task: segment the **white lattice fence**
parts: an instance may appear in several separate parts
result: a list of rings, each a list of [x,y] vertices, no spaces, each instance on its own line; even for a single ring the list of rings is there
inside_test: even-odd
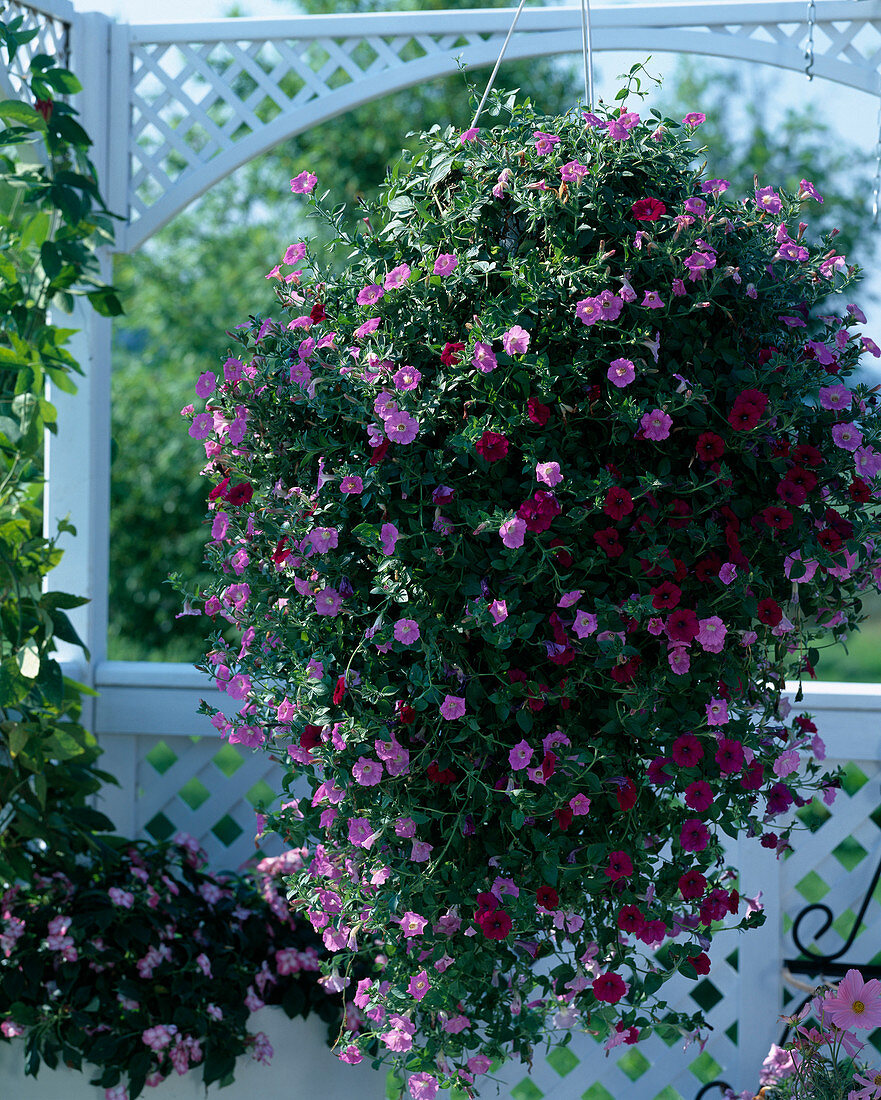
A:
[[[70,19],[74,11],[68,4],[54,4],[44,10],[38,10],[17,0],[7,0],[6,4],[0,3],[0,12],[7,23],[19,17],[23,18],[19,30],[24,31],[37,30],[37,34],[31,41],[20,47],[11,65],[0,69],[0,91],[4,97],[22,99],[25,88],[24,79],[28,71],[31,58],[38,54],[45,54],[55,58],[60,66],[67,67],[69,60]]]

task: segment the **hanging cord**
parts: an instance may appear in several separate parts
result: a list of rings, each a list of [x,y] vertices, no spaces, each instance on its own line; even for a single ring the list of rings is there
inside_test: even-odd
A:
[[[590,9],[590,0],[581,0],[581,16],[584,71],[584,83],[585,107],[592,108],[594,104],[594,79],[592,53]]]
[[[814,75],[814,29],[816,21],[816,9],[815,0],[808,0],[808,12],[807,16],[808,32],[808,37],[806,47],[804,52],[805,62],[805,74],[808,80],[812,82]]]
[[[490,76],[486,87],[471,123],[472,130],[476,125],[487,98],[493,86],[495,78],[508,46],[509,42],[516,27],[519,17],[524,6],[525,0],[521,0],[516,11],[512,22],[502,46],[498,57]]]
[[[875,152],[876,165],[873,189],[873,200],[872,205],[873,225],[877,227],[879,223],[879,205],[881,205],[881,71],[878,75],[878,94],[879,100],[878,117],[876,126],[877,132]]]

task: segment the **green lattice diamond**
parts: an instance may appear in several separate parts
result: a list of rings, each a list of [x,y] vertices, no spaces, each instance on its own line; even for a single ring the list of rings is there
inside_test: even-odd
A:
[[[611,1093],[598,1082],[596,1082],[581,1095],[581,1100],[615,1100]]]
[[[634,1082],[651,1068],[651,1064],[641,1052],[633,1048],[617,1060],[617,1065],[621,1070],[630,1080]]]
[[[735,1046],[738,1044],[738,1021],[734,1021],[725,1031],[725,1034]]]
[[[145,825],[145,829],[156,841],[163,841],[168,839],[176,830],[175,825],[160,811]]]
[[[851,761],[844,766],[841,787],[848,796],[852,797],[868,782],[868,778],[856,764]]]
[[[556,1048],[549,1053],[546,1060],[549,1065],[561,1076],[565,1076],[580,1064],[580,1059],[572,1052],[570,1048],[561,1046]]]
[[[868,1041],[881,1055],[881,1027],[873,1031],[868,1037]]]
[[[243,830],[233,818],[229,814],[225,814],[210,830],[224,846],[229,847],[242,835]]]
[[[165,773],[168,770],[178,761],[178,755],[163,741],[161,741],[146,754],[145,758],[160,775]]]
[[[881,830],[881,804],[869,815],[869,819]]]
[[[816,832],[831,816],[830,812],[821,801],[815,798],[809,803],[797,810],[795,816],[812,832]]]
[[[276,795],[272,788],[263,780],[261,779],[250,788],[246,793],[245,797],[256,810],[261,805],[265,808],[269,806],[275,799]]]
[[[212,761],[227,778],[231,777],[243,764],[244,760],[242,756],[233,746],[226,744],[213,756]]]
[[[706,1012],[708,1012],[723,999],[723,995],[709,979],[704,979],[690,994],[691,998]]]
[[[661,1092],[657,1094],[654,1100],[683,1100],[681,1094],[671,1086],[666,1086]]]
[[[722,1069],[721,1065],[715,1061],[708,1051],[704,1051],[690,1064],[689,1068],[692,1074],[704,1085],[717,1078]]]
[[[831,853],[842,865],[848,871],[853,871],[868,854],[865,848],[853,837],[847,837]]]
[[[820,901],[829,891],[829,887],[816,872],[811,871],[796,885],[796,889],[808,903],[812,904]]]
[[[856,915],[852,909],[848,908],[835,919],[831,926],[834,930],[841,938],[846,940],[848,938],[856,920]],[[858,936],[866,929],[863,923],[855,935]]]
[[[210,790],[196,777],[192,777],[178,792],[178,796],[189,806],[191,810],[195,811],[210,798]]]
[[[530,1079],[526,1078],[511,1089],[511,1096],[516,1100],[542,1100],[545,1094]]]
[[[737,971],[739,966],[739,953],[736,947],[726,958],[725,960],[733,970]]]

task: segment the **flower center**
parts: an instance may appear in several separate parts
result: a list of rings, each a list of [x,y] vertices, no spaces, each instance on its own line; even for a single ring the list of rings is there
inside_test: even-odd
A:
[[[852,1005],[852,1011],[858,1014],[862,1014],[865,1010],[865,1004],[859,1000],[855,1000]]]

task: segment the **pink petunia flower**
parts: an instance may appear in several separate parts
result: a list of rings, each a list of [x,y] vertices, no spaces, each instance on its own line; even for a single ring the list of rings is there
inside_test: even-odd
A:
[[[397,266],[390,271],[386,276],[384,280],[384,286],[385,290],[398,289],[408,281],[411,275],[411,268],[405,263]]]
[[[671,417],[660,409],[655,409],[644,414],[640,420],[640,424],[645,438],[652,441],[663,441],[669,437],[673,421]]]
[[[631,360],[623,358],[619,358],[611,362],[607,373],[607,377],[617,388],[623,388],[633,382],[635,377],[635,366]]]
[[[408,985],[408,991],[417,1001],[421,1001],[431,987],[427,972],[424,969],[416,975],[412,977]]]
[[[420,629],[418,623],[411,619],[401,619],[394,625],[394,636],[396,640],[405,645],[411,645],[420,639]]]
[[[563,480],[558,462],[537,463],[536,468],[536,479],[552,488]]]
[[[526,768],[530,763],[534,754],[534,751],[525,740],[520,740],[509,752],[509,762],[512,769],[516,771]]]
[[[384,291],[378,284],[369,284],[361,289],[358,294],[356,300],[359,305],[366,305],[373,304],[384,296]]]
[[[317,615],[332,617],[336,617],[339,612],[342,600],[340,593],[335,589],[331,587],[326,587],[319,592],[315,597],[315,607]]]
[[[833,425],[831,433],[836,446],[844,450],[853,451],[857,450],[863,443],[863,435],[855,425],[848,423],[840,423]]]
[[[530,334],[519,325],[514,325],[502,335],[502,340],[503,348],[508,355],[516,355],[525,354],[528,348],[530,340]]]
[[[460,144],[477,140],[477,137],[479,133],[479,127],[474,126],[468,129],[461,134],[458,140]]]
[[[490,344],[478,341],[475,344],[472,360],[472,364],[478,368],[482,373],[488,373],[497,367],[497,361]]]
[[[725,725],[729,720],[727,703],[724,699],[716,698],[712,698],[706,706],[707,725]]]
[[[393,381],[396,387],[400,391],[410,391],[416,388],[422,376],[418,369],[409,365],[405,365],[393,374]]]
[[[440,707],[440,714],[447,720],[454,720],[460,718],[465,714],[466,708],[466,703],[464,697],[447,694],[443,702]]]
[[[347,475],[342,478],[340,484],[340,491],[345,494],[359,494],[363,492],[363,482],[360,476],[356,475]]]
[[[509,548],[519,548],[523,546],[526,532],[526,524],[524,520],[518,517],[512,517],[501,524],[499,533],[505,546]]]
[[[448,276],[455,270],[458,265],[458,258],[453,254],[439,254],[435,261],[433,269],[433,273],[442,277]]]
[[[417,420],[403,409],[389,416],[385,421],[385,431],[389,439],[400,445],[408,445],[418,436],[420,426]]]
[[[317,182],[317,176],[307,171],[303,171],[297,176],[290,180],[290,188],[293,193],[304,194],[311,194]]]

